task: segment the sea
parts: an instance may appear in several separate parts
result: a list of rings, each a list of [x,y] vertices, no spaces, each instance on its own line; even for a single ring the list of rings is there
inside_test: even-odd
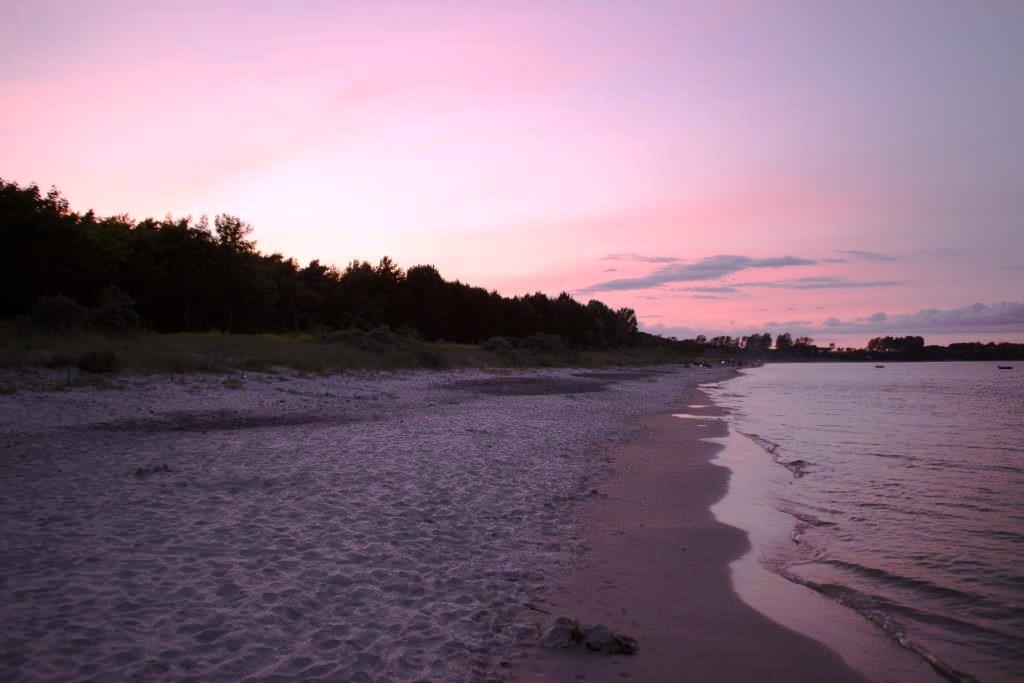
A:
[[[744,498],[762,497],[785,522],[784,532],[759,538],[757,560],[761,568],[828,599],[927,665],[942,678],[963,681],[1024,681],[1024,363],[1007,371],[990,362],[952,363],[822,363],[770,364],[742,371],[741,377],[705,387],[713,402],[727,410],[731,433],[749,446],[731,455],[771,466],[771,485],[742,493]]]

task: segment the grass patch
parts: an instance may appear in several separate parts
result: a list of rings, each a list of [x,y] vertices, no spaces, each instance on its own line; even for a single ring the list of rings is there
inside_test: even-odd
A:
[[[323,341],[310,335],[193,333],[160,334],[144,332],[114,337],[85,333],[62,335],[23,331],[4,323],[0,328],[0,366],[13,367],[35,366],[53,368],[78,367],[88,372],[111,372],[115,369],[137,373],[238,372],[266,370],[278,367],[313,373],[360,369],[383,370],[410,368],[578,367],[583,368],[650,365],[688,362],[690,358],[659,348],[639,348],[608,350],[537,349],[523,348],[510,350],[503,345],[492,345],[489,351],[478,345],[421,342],[408,337],[383,338],[383,333],[377,333],[380,343],[370,345],[360,338]]]
[[[78,367],[81,372],[86,373],[113,373],[117,371],[119,366],[119,361],[116,354],[107,350],[94,350],[82,354],[78,361]]]

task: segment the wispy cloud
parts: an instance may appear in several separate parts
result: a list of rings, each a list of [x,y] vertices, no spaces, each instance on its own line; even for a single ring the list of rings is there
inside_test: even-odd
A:
[[[782,289],[854,289],[884,287],[901,286],[907,284],[906,281],[896,280],[851,281],[844,278],[827,276],[812,276],[785,280],[744,283],[738,283],[735,287],[758,287]]]
[[[777,268],[816,264],[815,260],[790,256],[757,259],[739,255],[716,255],[690,263],[675,263],[662,267],[647,275],[634,278],[622,278],[596,283],[581,291],[588,293],[603,291],[619,291],[651,288],[674,282],[716,280],[736,272],[750,269]]]
[[[906,281],[894,280],[851,281],[845,278],[829,276],[808,276],[799,278],[751,282],[739,282],[716,286],[691,286],[672,288],[672,292],[691,292],[705,294],[722,294],[739,293],[746,289],[757,288],[806,290],[811,289],[855,289],[900,286],[907,284]]]
[[[673,263],[681,261],[678,258],[669,256],[650,256],[633,253],[618,253],[616,254],[611,254],[601,257],[601,260],[616,261],[644,262],[649,263]]]
[[[733,285],[725,285],[721,286],[694,286],[674,288],[671,291],[682,292],[715,293],[721,294],[726,293],[734,293],[739,291],[738,287]]]
[[[925,248],[919,250],[919,253],[925,256],[941,258],[948,258],[956,255],[956,253],[953,249],[947,248]]]
[[[880,262],[897,261],[898,257],[876,252],[860,250],[840,250],[839,253],[848,259],[853,260]]]

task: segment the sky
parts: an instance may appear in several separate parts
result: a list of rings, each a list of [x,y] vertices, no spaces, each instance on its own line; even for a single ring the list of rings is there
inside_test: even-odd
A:
[[[180,2],[0,0],[0,178],[60,188],[74,208],[137,218],[232,213],[252,223],[260,250],[339,265],[388,255],[404,266],[432,263],[446,276],[512,295],[542,290],[634,308],[644,330],[679,336],[791,331],[845,347],[882,334],[923,334],[929,342],[1024,339],[1024,4],[1015,0],[795,2],[454,2]]]

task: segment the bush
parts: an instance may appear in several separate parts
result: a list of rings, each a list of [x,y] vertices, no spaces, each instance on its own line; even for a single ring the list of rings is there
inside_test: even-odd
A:
[[[135,309],[135,302],[128,294],[116,287],[108,287],[101,292],[99,306],[91,311],[89,315],[90,325],[109,334],[123,333],[137,328],[139,324],[139,317]]]
[[[514,355],[517,351],[507,338],[495,336],[490,338],[484,342],[481,346],[483,350],[504,355]]]
[[[320,335],[317,339],[318,342],[332,344],[345,344],[362,348],[370,344],[371,341],[364,331],[357,328],[347,328],[349,329],[338,330]]]
[[[403,324],[399,326],[394,330],[394,334],[403,339],[413,341],[417,341],[421,340],[421,336],[416,329],[408,325]]]
[[[418,365],[425,368],[438,369],[445,367],[446,363],[444,357],[439,353],[430,349],[422,348],[418,350],[417,357]]]
[[[393,334],[387,326],[380,326],[368,332],[353,327],[344,330],[340,330],[321,335],[317,338],[317,342],[334,344],[339,343],[351,346],[367,351],[379,351],[387,347],[393,346],[399,343],[400,339]]]
[[[395,344],[398,341],[388,326],[380,326],[369,332],[369,337],[374,341],[381,345],[388,346]]]
[[[70,332],[80,327],[86,316],[86,310],[74,301],[62,295],[52,297],[40,297],[32,307],[32,322],[36,327],[45,332],[55,334]]]
[[[17,314],[12,320],[11,325],[11,329],[15,335],[22,336],[28,336],[32,333],[33,324],[30,316],[23,314]]]
[[[51,369],[62,368],[76,365],[79,359],[75,356],[64,353],[49,353],[43,357],[40,362],[43,366]]]
[[[550,352],[564,351],[566,347],[564,340],[560,336],[538,333],[524,338],[520,344],[520,348],[531,351]]]
[[[78,364],[78,369],[84,373],[110,373],[115,372],[118,368],[119,364],[117,356],[113,352],[107,351],[92,351],[84,353],[79,359]]]

